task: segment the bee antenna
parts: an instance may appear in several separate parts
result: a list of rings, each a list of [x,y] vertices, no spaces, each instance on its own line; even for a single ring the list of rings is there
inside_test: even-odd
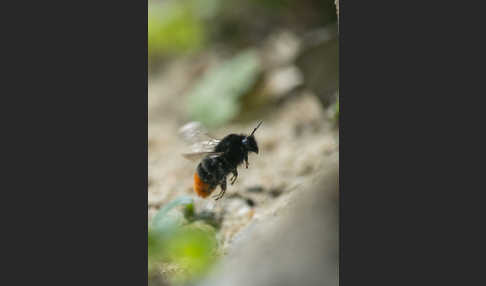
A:
[[[260,125],[264,122],[260,120],[258,124],[254,129],[250,135],[250,136],[254,136],[253,135],[255,132],[260,126]]]

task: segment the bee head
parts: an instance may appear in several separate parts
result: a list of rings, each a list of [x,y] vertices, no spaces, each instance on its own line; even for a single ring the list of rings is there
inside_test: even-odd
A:
[[[262,121],[261,120],[249,136],[244,137],[244,138],[242,141],[242,142],[246,149],[250,152],[255,152],[257,155],[259,151],[258,146],[256,140],[254,136],[255,131],[259,128],[262,123]]]
[[[250,136],[246,136],[242,141],[243,144],[248,152],[255,152],[257,155],[259,151],[257,143],[254,136],[252,135]]]

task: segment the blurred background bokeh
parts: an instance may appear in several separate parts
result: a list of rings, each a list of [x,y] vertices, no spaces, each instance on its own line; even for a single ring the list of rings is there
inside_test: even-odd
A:
[[[336,6],[334,0],[149,0],[148,39],[149,71],[149,188],[148,193],[149,215],[149,285],[158,285],[253,285],[328,285],[337,284],[337,204],[336,170],[339,162],[339,91],[339,44]],[[249,169],[240,168],[237,183],[229,188],[224,198],[218,202],[198,198],[192,190],[192,176],[197,163],[185,160],[180,154],[189,151],[178,136],[178,128],[190,121],[201,121],[216,138],[232,133],[249,133],[258,120],[265,121],[256,134],[261,154],[249,156]],[[255,268],[255,257],[266,249],[266,259],[292,251],[289,255],[297,258],[292,263],[267,266],[267,276],[255,274],[241,281],[233,277],[247,275],[241,270]],[[275,243],[275,249],[268,250],[268,241],[286,231],[295,232],[295,241],[302,241],[280,251],[281,244]],[[302,228],[304,218],[323,222],[322,227]],[[309,271],[308,263],[324,267],[324,271]],[[242,268],[232,267],[222,272],[222,265],[231,265],[235,260]],[[322,243],[307,240],[314,235],[322,237]],[[303,201],[306,196],[316,202],[311,206]],[[240,249],[254,249],[253,254],[242,253]],[[290,216],[288,209],[295,209]],[[313,252],[323,254],[314,257]]]

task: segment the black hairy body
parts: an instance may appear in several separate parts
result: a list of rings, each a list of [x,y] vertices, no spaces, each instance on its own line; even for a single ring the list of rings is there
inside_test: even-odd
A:
[[[209,185],[208,191],[210,192],[215,189],[218,185],[221,187],[221,192],[218,196],[220,199],[226,190],[227,184],[226,182],[228,174],[233,173],[231,184],[235,182],[238,175],[237,168],[240,165],[244,162],[246,163],[246,167],[248,168],[248,152],[252,151],[258,153],[258,148],[255,140],[253,136],[242,135],[234,134],[230,134],[225,137],[214,147],[214,152],[221,154],[217,156],[211,155],[206,156],[197,166],[197,174],[203,182]]]
[[[261,120],[249,135],[241,134],[229,134],[220,140],[212,138],[206,141],[202,141],[201,144],[196,143],[193,153],[188,153],[184,155],[187,158],[197,158],[201,155],[205,156],[197,166],[194,176],[194,189],[198,196],[205,198],[210,195],[217,186],[220,186],[221,192],[216,196],[216,200],[220,199],[224,194],[227,186],[227,176],[232,172],[231,185],[234,184],[238,176],[237,168],[244,162],[246,163],[246,168],[248,168],[248,152],[259,153],[258,146],[254,134],[262,123]],[[183,134],[187,134],[186,137],[197,137],[198,134],[208,134],[203,132],[199,131],[199,125],[192,123],[183,127]]]
[[[229,174],[232,173],[237,177],[237,167],[242,164],[244,160],[248,158],[248,152],[242,143],[242,141],[245,135],[230,134],[221,140],[215,148],[213,152],[224,152],[218,156],[207,156],[201,161],[197,167],[198,174],[202,181],[210,185],[210,189],[215,189],[219,184],[223,190],[226,188],[226,179]]]

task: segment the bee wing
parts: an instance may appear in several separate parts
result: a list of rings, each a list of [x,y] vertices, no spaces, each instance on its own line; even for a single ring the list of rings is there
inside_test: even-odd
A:
[[[199,161],[206,156],[216,157],[222,154],[224,152],[195,152],[191,153],[183,153],[182,155],[187,159],[193,161]]]
[[[199,160],[208,155],[217,156],[221,154],[221,152],[214,152],[214,148],[221,141],[209,135],[205,127],[199,122],[189,122],[179,129],[179,134],[186,143],[190,145],[190,152],[182,154],[185,158],[195,161],[195,160]]]
[[[217,139],[210,135],[209,134],[207,130],[202,123],[193,121],[195,122],[190,122],[186,124],[179,129],[179,134],[182,139],[189,145],[198,143],[206,141],[217,141],[216,145],[220,140]]]
[[[214,152],[215,145],[216,146],[219,142],[219,140],[205,140],[207,141],[197,142],[195,143],[190,146],[191,152],[181,154],[185,157],[185,158],[194,161],[199,160],[208,155],[214,156],[218,156],[223,152]]]

